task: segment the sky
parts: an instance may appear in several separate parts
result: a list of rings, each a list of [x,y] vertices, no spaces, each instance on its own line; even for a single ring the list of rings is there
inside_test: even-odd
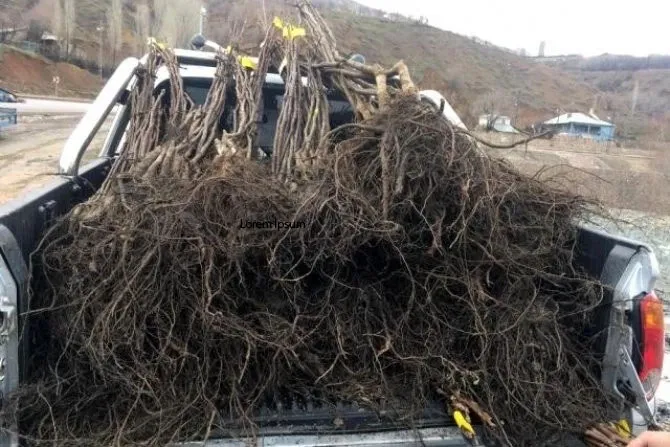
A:
[[[506,0],[358,0],[361,4],[391,12],[414,16],[427,16],[430,25],[468,36],[475,36],[510,49],[525,49],[529,55],[537,55],[541,40],[546,42],[545,55],[576,54],[591,56],[605,53],[644,56],[651,54],[670,54],[670,2],[662,0]]]

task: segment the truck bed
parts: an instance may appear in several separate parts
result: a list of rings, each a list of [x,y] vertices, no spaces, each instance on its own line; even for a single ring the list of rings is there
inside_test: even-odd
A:
[[[111,167],[111,159],[99,158],[82,168],[77,178],[60,177],[46,187],[0,207],[0,250],[18,286],[18,306],[19,314],[27,311],[26,294],[28,287],[28,267],[31,253],[36,249],[41,237],[53,221],[93,195],[103,182]],[[355,440],[361,440],[360,445],[371,445],[380,431],[393,431],[394,445],[415,445],[404,443],[408,426],[399,426],[391,422],[391,413],[385,414],[374,413],[343,403],[318,406],[278,400],[270,401],[259,411],[254,421],[272,437],[274,445],[291,445],[299,439],[305,445],[356,445]],[[634,255],[645,246],[641,243],[590,229],[580,228],[576,262],[593,276],[614,287],[625,271]],[[452,423],[451,418],[438,403],[425,408],[423,419],[412,421],[412,427],[425,430],[426,445],[465,445],[461,436],[452,437],[448,428]],[[23,378],[32,367],[38,366],[28,364],[26,353],[30,348],[24,340],[19,347],[19,379]],[[600,327],[594,329],[602,332],[610,317],[611,295],[603,304],[598,318]],[[18,384],[18,380],[10,380],[3,384],[4,392],[8,392]],[[606,336],[602,341],[601,356],[606,354]],[[315,432],[327,437],[316,442]],[[220,446],[237,445],[223,442]],[[225,421],[221,421],[221,426],[226,426]]]

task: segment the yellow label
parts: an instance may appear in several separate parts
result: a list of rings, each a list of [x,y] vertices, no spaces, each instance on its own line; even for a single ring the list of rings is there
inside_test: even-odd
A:
[[[296,27],[290,24],[282,22],[284,21],[278,17],[275,17],[273,21],[273,26],[281,30],[284,38],[291,40],[298,37],[302,37],[306,36],[306,32],[305,28],[300,27]]]
[[[453,416],[456,423],[459,428],[469,437],[474,437],[475,433],[474,430],[461,411],[454,411]]]
[[[257,64],[251,57],[247,56],[240,56],[239,59],[240,64],[244,67],[250,69],[254,70],[257,68]]]
[[[618,434],[622,437],[627,440],[631,438],[631,431],[630,426],[627,420],[623,419],[616,423],[615,426]]]
[[[276,27],[280,29],[283,29],[284,27],[283,20],[278,17],[274,17],[273,24]]]
[[[304,28],[300,27],[290,27],[289,32],[289,39],[293,39],[297,37],[305,37],[306,35],[306,31]]]
[[[149,37],[147,40],[147,44],[150,46],[155,46],[159,48],[164,50],[166,47],[166,45],[162,43],[157,41],[154,37]]]

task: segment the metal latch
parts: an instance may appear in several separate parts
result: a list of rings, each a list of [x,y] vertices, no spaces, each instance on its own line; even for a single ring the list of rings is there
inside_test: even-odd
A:
[[[9,298],[3,295],[0,299],[0,384],[4,383],[7,372],[8,360],[9,353],[7,351],[6,347],[9,343],[10,335],[12,335],[16,328],[16,306],[11,304]]]
[[[635,404],[641,416],[645,419],[648,424],[656,424],[653,408],[647,400],[645,391],[629,353],[626,349],[620,349],[618,372],[618,377],[623,380],[630,389],[631,393],[635,396]],[[630,398],[626,396],[616,387],[615,389],[618,394],[628,400]]]

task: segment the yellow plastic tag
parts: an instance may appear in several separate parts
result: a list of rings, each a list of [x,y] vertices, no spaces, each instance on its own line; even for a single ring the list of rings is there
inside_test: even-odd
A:
[[[240,64],[244,67],[249,69],[254,70],[257,68],[257,63],[251,57],[247,56],[240,56],[239,59]]]
[[[163,50],[166,48],[165,44],[159,42],[153,37],[149,37],[147,40],[147,45],[151,46],[155,46]]]
[[[300,27],[291,27],[293,26],[289,27],[289,39],[293,39],[297,37],[305,37],[306,35],[306,31],[304,28]]]
[[[284,38],[291,40],[298,37],[302,37],[306,36],[306,32],[305,28],[300,27],[296,27],[290,24],[282,22],[284,21],[278,17],[275,17],[273,21],[273,26],[281,30]]]
[[[627,420],[623,419],[615,424],[614,425],[618,434],[623,438],[627,440],[631,439],[632,432],[630,428],[630,426]]]
[[[276,28],[283,29],[284,27],[283,20],[278,17],[274,17],[273,24]]]
[[[475,434],[474,430],[461,411],[454,411],[453,416],[455,421],[457,425],[464,433],[470,439],[474,438]]]

